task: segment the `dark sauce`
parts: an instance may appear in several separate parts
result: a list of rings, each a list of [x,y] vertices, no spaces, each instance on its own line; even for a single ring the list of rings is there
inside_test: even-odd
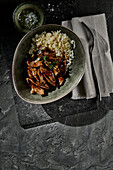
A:
[[[35,10],[30,8],[27,8],[23,10],[18,14],[18,21],[22,28],[25,29],[30,30],[34,28],[39,25],[40,21],[40,17],[39,13]]]

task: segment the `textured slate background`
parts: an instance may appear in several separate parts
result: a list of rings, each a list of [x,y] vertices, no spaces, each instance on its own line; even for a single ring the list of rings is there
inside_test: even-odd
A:
[[[22,1],[16,0],[9,1],[1,0],[0,3],[0,19],[1,23],[0,28],[0,170],[77,170],[113,170],[113,99],[113,95],[108,98],[104,98],[99,104],[96,99],[75,101],[71,100],[70,99],[71,94],[60,100],[51,104],[43,105],[34,105],[26,103],[19,98],[14,90],[12,82],[11,73],[13,54],[16,47],[23,34],[20,33],[14,28],[12,20],[12,13],[15,7]],[[110,38],[111,51],[112,57],[113,55],[113,14],[113,1],[101,0],[84,0],[67,0],[63,1],[57,0],[55,1],[41,0],[37,2],[42,5],[45,10],[46,18],[46,23],[56,23],[60,24],[61,20],[66,20],[76,16],[92,15],[93,14],[105,13],[107,21],[109,38]],[[28,128],[30,129],[24,129],[21,127]]]

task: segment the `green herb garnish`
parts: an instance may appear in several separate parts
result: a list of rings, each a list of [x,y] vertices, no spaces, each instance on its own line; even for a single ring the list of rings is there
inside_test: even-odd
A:
[[[46,60],[47,56],[43,56],[43,59],[46,63]]]
[[[58,61],[53,61],[52,64],[54,64],[58,63]]]
[[[48,65],[51,70],[54,66],[55,68],[55,64],[59,62],[57,61],[53,61],[51,64],[46,60],[47,56],[43,56],[44,63],[45,61]]]
[[[49,64],[49,68],[52,69],[54,67],[52,63],[50,66]]]
[[[55,64],[59,62],[57,61],[53,61],[49,67],[50,67],[50,69],[54,67],[55,67],[56,69]]]

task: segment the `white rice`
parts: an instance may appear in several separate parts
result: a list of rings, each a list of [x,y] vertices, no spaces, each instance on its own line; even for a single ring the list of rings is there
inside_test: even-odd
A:
[[[56,30],[58,31],[45,32],[45,31],[40,34],[36,34],[34,38],[31,40],[33,41],[31,45],[31,47],[29,51],[29,54],[33,55],[33,52],[38,50],[41,49],[39,50],[44,50],[47,46],[50,50],[55,51],[57,57],[58,56],[63,56],[64,52],[66,54],[68,58],[67,61],[68,62],[67,66],[71,65],[72,61],[73,57],[74,59],[74,54],[73,50],[76,47],[75,42],[74,40],[70,40],[70,39],[65,33],[61,33],[61,30]],[[72,48],[73,45],[73,49]]]

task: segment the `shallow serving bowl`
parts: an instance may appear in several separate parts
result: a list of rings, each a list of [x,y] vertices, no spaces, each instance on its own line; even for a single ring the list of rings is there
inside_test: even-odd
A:
[[[85,55],[84,50],[82,44],[80,40],[75,33],[65,27],[59,25],[53,24],[47,24],[49,25],[44,25],[36,28],[27,33],[21,40],[18,45],[15,51],[13,61],[12,70],[12,74],[13,82],[15,89],[17,93],[21,98],[27,102],[35,104],[43,104],[52,102],[57,100],[63,97],[73,90],[77,85],[80,81],[84,73],[85,61]],[[31,94],[30,92],[30,88],[27,84],[24,75],[26,70],[25,69],[24,64],[25,58],[27,55],[29,48],[31,44],[32,39],[37,33],[39,34],[43,32],[44,31],[48,32],[52,31],[56,31],[57,30],[61,30],[61,32],[65,33],[73,40],[75,40],[76,46],[76,47],[74,50],[75,58],[73,59],[71,75],[70,78],[67,78],[63,86],[62,86],[58,89],[57,87],[56,90],[48,93],[48,96],[43,96],[36,94]]]

